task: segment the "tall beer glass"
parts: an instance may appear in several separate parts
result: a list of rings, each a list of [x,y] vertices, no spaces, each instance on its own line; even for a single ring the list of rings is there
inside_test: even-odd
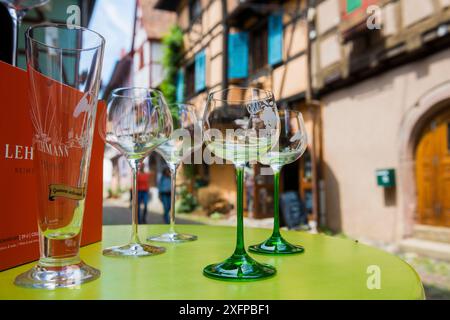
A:
[[[16,278],[15,283],[20,286],[52,289],[60,287],[71,287],[98,278],[100,274],[98,270],[85,264],[79,257],[79,250],[91,152],[96,114],[98,94],[105,41],[101,35],[88,29],[61,25],[47,24],[29,28],[26,34],[26,54],[33,133],[34,167],[37,185],[37,210],[40,244],[40,259],[35,267]]]

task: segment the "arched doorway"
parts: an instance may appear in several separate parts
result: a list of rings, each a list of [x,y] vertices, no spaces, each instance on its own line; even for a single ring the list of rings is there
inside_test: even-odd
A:
[[[425,125],[419,138],[416,146],[415,151],[417,203],[416,223],[423,225],[427,225],[443,227],[450,227],[450,111],[447,110],[432,119]]]
[[[409,109],[402,119],[401,125],[399,131],[399,167],[398,176],[399,214],[396,220],[395,233],[397,241],[408,237],[414,236],[415,226],[421,223],[418,211],[417,171],[416,160],[418,148],[423,136],[426,132],[433,120],[436,120],[448,112],[450,104],[450,80],[429,90],[413,105]]]

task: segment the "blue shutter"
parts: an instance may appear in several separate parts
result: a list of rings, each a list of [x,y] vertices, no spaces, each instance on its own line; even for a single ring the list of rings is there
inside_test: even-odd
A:
[[[206,51],[202,50],[195,55],[195,92],[198,92],[206,88],[206,59],[205,52]]]
[[[180,68],[177,73],[176,90],[176,102],[181,103],[179,102],[183,102],[184,98],[184,73],[183,69]]]
[[[249,54],[248,43],[248,32],[240,32],[236,33],[229,34],[228,45],[228,78],[233,79],[246,78],[248,75],[248,58]]]
[[[282,13],[275,13],[277,14],[270,15],[268,19],[268,61],[269,65],[274,65],[282,62],[283,56],[283,21],[282,17],[283,17]]]

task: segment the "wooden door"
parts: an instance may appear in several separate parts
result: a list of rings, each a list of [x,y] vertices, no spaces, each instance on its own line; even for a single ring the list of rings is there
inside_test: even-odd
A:
[[[450,113],[446,113],[432,121],[430,125],[424,132],[419,141],[416,151],[416,175],[418,204],[418,223],[428,225],[450,227],[450,125]]]

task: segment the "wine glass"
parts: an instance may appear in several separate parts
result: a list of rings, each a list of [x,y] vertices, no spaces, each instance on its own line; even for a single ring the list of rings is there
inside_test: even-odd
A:
[[[197,239],[197,236],[189,234],[177,233],[175,230],[175,206],[176,184],[176,178],[177,170],[180,164],[189,160],[190,155],[202,146],[202,132],[197,119],[195,106],[186,104],[173,104],[172,107],[177,110],[177,116],[173,121],[176,128],[172,134],[169,140],[157,147],[156,150],[165,160],[169,168],[171,175],[171,195],[170,218],[170,226],[168,232],[160,235],[151,236],[146,239],[152,241],[177,243],[182,242],[193,241]]]
[[[17,67],[17,50],[19,29],[23,18],[26,15],[27,11],[36,7],[44,5],[50,1],[48,0],[0,0],[1,3],[5,4],[8,10],[12,20],[13,26],[13,34],[12,57],[12,65]]]
[[[107,109],[104,138],[107,142],[125,156],[132,170],[133,183],[132,188],[132,231],[131,238],[128,244],[105,249],[102,253],[106,256],[133,257],[142,257],[155,255],[165,252],[164,248],[141,243],[138,234],[138,207],[137,184],[137,174],[145,158],[161,144],[167,141],[172,132],[172,120],[169,109],[161,92],[144,88],[119,88],[113,90],[109,99]]]
[[[237,239],[235,251],[229,258],[222,262],[205,267],[203,271],[205,276],[215,279],[241,281],[262,279],[275,275],[276,269],[272,266],[257,262],[246,253],[244,242],[243,204],[244,169],[247,162],[256,162],[259,156],[270,151],[278,139],[280,122],[278,116],[278,111],[271,92],[254,88],[239,88],[235,87],[217,91],[209,94],[203,120],[204,140],[207,147],[213,154],[222,159],[233,163],[236,169],[237,183]]]
[[[299,159],[306,149],[307,145],[307,135],[302,115],[300,112],[292,110],[279,110],[280,124],[280,137],[278,142],[270,152],[261,155],[259,160],[262,164],[269,165],[272,169],[274,173],[274,221],[273,232],[270,238],[263,242],[257,245],[250,246],[248,250],[255,253],[272,254],[292,254],[304,252],[304,248],[299,245],[292,245],[281,236],[279,225],[279,182],[281,169],[284,165],[292,163]]]

